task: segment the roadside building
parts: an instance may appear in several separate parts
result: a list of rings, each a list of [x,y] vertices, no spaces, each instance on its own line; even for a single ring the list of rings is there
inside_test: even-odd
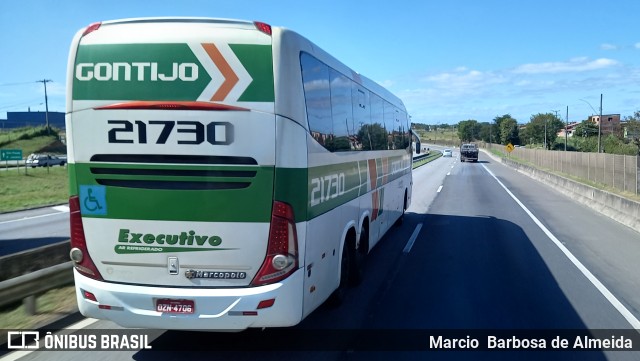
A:
[[[46,112],[34,112],[28,111],[26,112],[7,112],[7,119],[0,119],[0,129],[8,129],[26,127],[34,127],[46,125]],[[49,123],[50,127],[54,127],[60,129],[65,129],[65,112],[54,112],[50,111],[48,114]]]
[[[588,120],[599,127],[601,122],[601,134],[619,134],[622,130],[620,120],[620,114],[609,114],[607,115],[603,114],[601,119],[599,115],[593,115],[588,118]]]
[[[563,128],[558,131],[557,136],[560,137],[565,137],[565,132],[567,136],[568,137],[572,137],[575,131],[576,126],[580,124],[581,123],[575,122],[571,122]]]

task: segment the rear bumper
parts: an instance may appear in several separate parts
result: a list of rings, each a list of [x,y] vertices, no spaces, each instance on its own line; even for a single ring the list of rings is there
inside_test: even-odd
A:
[[[278,283],[257,287],[222,289],[208,289],[155,287],[117,284],[93,280],[74,271],[77,301],[80,312],[86,317],[110,320],[124,327],[141,328],[228,331],[238,331],[254,327],[283,327],[296,325],[302,318],[302,299],[303,269],[299,269],[288,278]],[[192,314],[169,314],[156,311],[155,301],[161,298],[194,300],[196,311]],[[257,310],[260,301],[274,299],[274,304],[270,307]],[[84,298],[81,290],[93,293],[99,302],[92,301]]]

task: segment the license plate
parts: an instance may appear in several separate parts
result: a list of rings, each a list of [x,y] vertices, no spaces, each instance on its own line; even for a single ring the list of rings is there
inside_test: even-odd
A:
[[[194,301],[182,299],[178,300],[174,299],[159,299],[156,303],[156,310],[157,312],[177,314],[190,314],[194,313],[195,309]]]

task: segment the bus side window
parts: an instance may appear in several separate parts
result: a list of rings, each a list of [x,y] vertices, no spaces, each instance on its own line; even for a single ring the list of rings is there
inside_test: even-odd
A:
[[[330,151],[332,147],[334,134],[333,129],[333,124],[331,112],[331,98],[329,80],[329,67],[306,53],[302,53],[300,58],[301,64],[305,99],[309,128],[314,139]]]
[[[332,151],[350,151],[353,147],[350,135],[353,134],[353,116],[351,104],[351,80],[337,71],[330,69],[331,106],[333,129],[334,134]]]

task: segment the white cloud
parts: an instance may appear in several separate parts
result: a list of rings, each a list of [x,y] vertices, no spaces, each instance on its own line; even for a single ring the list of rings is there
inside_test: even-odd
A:
[[[575,58],[565,62],[549,62],[524,64],[517,67],[513,70],[513,73],[520,74],[540,74],[580,72],[596,70],[607,68],[618,65],[617,61],[612,59],[602,58],[591,60],[585,57]]]
[[[422,78],[422,82],[429,84],[431,89],[439,93],[440,96],[447,95],[462,95],[470,93],[476,94],[484,89],[489,85],[504,83],[503,77],[493,72],[484,72],[476,70],[472,70],[466,67],[458,67],[451,71],[435,74]]]
[[[603,50],[617,50],[618,48],[618,46],[613,44],[604,43],[600,45],[600,48]]]
[[[509,68],[477,70],[470,66],[453,67],[439,73],[427,73],[421,77],[414,77],[409,81],[398,81],[395,85],[406,84],[405,88],[396,90],[396,94],[402,99],[416,122],[428,123],[440,121],[447,122],[456,122],[466,119],[490,120],[497,115],[509,113],[521,122],[526,122],[530,115],[569,105],[573,109],[572,118],[590,114],[590,110],[580,108],[583,104],[576,100],[593,93],[606,92],[609,106],[615,112],[628,113],[628,107],[618,104],[618,100],[629,96],[631,90],[636,88],[640,78],[640,67],[607,58],[595,58],[579,57],[556,62],[529,63]],[[640,49],[640,41],[636,47]]]
[[[634,44],[634,46],[636,49],[640,49],[640,42],[638,42]]]

